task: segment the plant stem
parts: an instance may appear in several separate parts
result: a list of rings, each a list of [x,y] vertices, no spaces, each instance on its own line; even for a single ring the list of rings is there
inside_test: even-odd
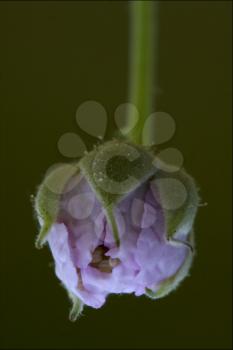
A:
[[[135,105],[139,113],[139,120],[128,136],[129,139],[135,143],[142,144],[142,132],[145,121],[154,107],[154,93],[155,87],[154,83],[155,79],[155,53],[157,41],[155,21],[157,25],[157,13],[158,1],[147,1],[134,1],[130,2],[130,62],[129,93],[129,102]],[[130,109],[126,121],[128,127],[135,120],[134,111]]]

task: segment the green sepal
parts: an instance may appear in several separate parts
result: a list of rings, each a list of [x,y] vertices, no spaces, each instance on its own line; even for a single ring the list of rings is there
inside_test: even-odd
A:
[[[144,147],[124,141],[117,140],[113,140],[100,145],[82,158],[79,164],[82,172],[89,183],[106,212],[106,216],[109,223],[112,228],[115,240],[118,246],[120,243],[118,230],[114,215],[114,209],[119,202],[132,191],[155,174],[156,170],[153,164],[153,155]]]
[[[192,177],[186,173],[184,169],[178,171],[171,174],[160,170],[156,174],[154,178],[156,184],[156,179],[175,179],[182,183],[186,191],[187,196],[183,204],[179,208],[175,209],[169,209],[163,208],[163,212],[165,217],[166,231],[168,239],[175,238],[178,233],[184,228],[186,232],[191,232],[191,231],[197,211],[199,204],[200,199],[198,193],[197,187]],[[161,205],[163,204],[162,193],[159,193]]]
[[[35,200],[35,208],[38,218],[40,225],[40,230],[36,240],[35,244],[37,248],[42,248],[46,241],[46,237],[51,227],[56,220],[59,209],[59,204],[62,197],[65,186],[69,180],[79,172],[78,164],[62,164],[52,170],[44,179],[38,190]]]
[[[71,300],[72,304],[72,306],[69,315],[69,319],[70,321],[75,322],[81,315],[84,307],[84,303],[77,297],[73,294],[69,292],[69,296]]]
[[[176,179],[180,180],[186,188],[187,194],[187,198],[183,206],[177,210],[171,211],[165,211],[166,216],[167,230],[168,238],[175,237],[178,232],[183,228],[181,227],[188,227],[190,231],[193,226],[195,217],[198,209],[199,203],[199,197],[196,185],[192,177],[182,170],[176,174]]]
[[[196,184],[191,176],[186,173],[184,169],[179,169],[181,170],[171,173],[160,170],[157,171],[156,175],[151,179],[155,181],[158,179],[175,179],[181,182],[186,190],[187,196],[182,206],[176,209],[169,209],[163,208],[163,212],[165,221],[165,229],[168,242],[174,245],[186,245],[189,249],[189,251],[185,261],[177,272],[172,276],[162,282],[156,292],[147,288],[144,294],[153,299],[158,299],[164,297],[172,291],[176,289],[181,282],[187,275],[191,267],[194,253],[194,240],[193,227],[194,221],[200,201]],[[180,233],[186,233],[186,241],[184,242],[178,239]],[[158,192],[160,203],[163,204],[162,192],[161,188]]]

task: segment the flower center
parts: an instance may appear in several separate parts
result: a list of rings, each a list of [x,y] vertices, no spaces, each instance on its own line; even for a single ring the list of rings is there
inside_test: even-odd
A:
[[[120,262],[121,261],[117,258],[112,258],[105,255],[108,250],[109,249],[102,245],[99,245],[94,251],[92,255],[92,260],[90,264],[90,266],[91,266],[98,269],[99,271],[107,273],[111,273],[114,267],[118,266]]]

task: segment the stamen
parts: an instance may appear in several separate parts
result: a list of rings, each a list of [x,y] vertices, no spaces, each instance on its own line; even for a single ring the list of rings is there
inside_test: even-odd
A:
[[[90,266],[91,266],[98,269],[99,271],[107,273],[111,273],[114,267],[116,267],[120,262],[121,261],[117,258],[114,258],[114,259],[105,255],[105,254],[108,250],[109,249],[102,245],[96,248],[92,255],[92,260],[90,264]]]

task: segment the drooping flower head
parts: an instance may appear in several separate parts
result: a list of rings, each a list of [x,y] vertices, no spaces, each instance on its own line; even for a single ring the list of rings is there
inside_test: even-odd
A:
[[[153,154],[143,147],[120,141],[110,141],[96,148],[88,154],[77,164],[63,165],[57,168],[47,176],[39,189],[36,202],[36,208],[41,226],[41,230],[37,242],[38,247],[47,241],[55,261],[55,272],[67,290],[74,303],[70,318],[75,319],[85,305],[99,309],[106,301],[107,296],[112,293],[116,294],[133,293],[137,296],[146,295],[155,299],[163,297],[176,287],[187,274],[191,265],[193,253],[193,224],[198,204],[198,195],[192,178],[182,170],[176,172],[171,176],[155,167]]]

